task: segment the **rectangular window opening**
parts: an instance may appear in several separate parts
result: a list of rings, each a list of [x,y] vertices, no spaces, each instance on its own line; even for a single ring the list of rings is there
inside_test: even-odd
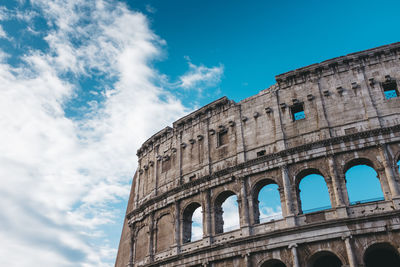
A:
[[[265,155],[266,151],[267,150],[262,150],[257,152],[257,157],[260,157]]]
[[[302,120],[300,119],[305,119],[305,114],[303,106],[303,104],[299,103],[300,104],[293,105],[291,108],[291,112],[293,121]]]
[[[382,83],[383,91],[384,89],[385,98],[388,99],[395,98],[399,96],[399,94],[396,81],[394,80],[390,80],[392,81],[389,81]]]
[[[161,172],[163,173],[171,169],[171,160],[169,159],[166,160],[162,162]]]
[[[224,131],[222,131],[218,133],[218,141],[217,145],[218,147],[223,145],[228,144],[228,134],[226,130]]]

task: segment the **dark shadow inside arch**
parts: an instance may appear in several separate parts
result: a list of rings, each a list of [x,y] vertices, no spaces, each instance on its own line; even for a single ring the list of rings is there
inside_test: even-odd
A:
[[[324,177],[320,171],[316,169],[308,169],[299,173],[296,178],[298,194],[297,193],[300,213],[307,213],[319,211],[331,208],[331,201],[329,191]]]
[[[192,238],[193,228],[194,227],[193,222],[193,216],[195,212],[199,209],[201,209],[201,205],[197,202],[193,202],[186,207],[183,213],[183,226],[182,224],[183,229],[182,234],[182,239],[183,243],[194,241],[193,239],[199,240],[198,239],[197,235],[196,238]]]
[[[269,260],[265,262],[260,266],[262,267],[286,267],[286,266],[282,261],[275,259],[271,259],[273,260]]]
[[[384,199],[383,191],[381,185],[380,180],[377,173],[370,162],[364,159],[359,159],[361,160],[351,162],[354,163],[346,166],[348,167],[345,173],[346,185],[347,190],[350,204],[355,205],[363,203],[385,200]]]
[[[252,193],[253,199],[253,211],[256,224],[261,223],[267,222],[273,220],[282,218],[281,201],[279,191],[279,187],[274,181],[269,179],[266,179],[259,182],[255,185]]]
[[[217,234],[222,233],[236,229],[240,228],[239,222],[231,224],[234,221],[239,219],[239,213],[237,201],[237,197],[235,193],[231,191],[225,191],[217,195],[219,196],[215,199],[214,210],[214,215],[215,219],[214,223],[215,227],[215,233]],[[226,225],[224,218],[227,219],[231,218],[232,220]]]
[[[371,246],[367,249],[364,255],[364,259],[365,265],[367,267],[399,267],[400,265],[400,258],[399,254],[394,247],[387,243],[379,243]]]
[[[308,266],[313,267],[339,267],[343,266],[341,261],[334,253],[326,251],[322,251],[315,254],[311,257],[310,262]]]

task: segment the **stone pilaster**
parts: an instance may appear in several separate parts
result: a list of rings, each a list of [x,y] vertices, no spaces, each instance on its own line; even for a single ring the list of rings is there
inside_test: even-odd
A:
[[[212,240],[212,216],[211,212],[212,208],[211,205],[211,201],[210,190],[206,190],[204,191],[203,192],[203,200],[205,204],[204,210],[203,213],[203,231],[204,235],[203,238],[207,238],[209,243],[211,244]]]
[[[288,171],[287,165],[283,165],[282,167],[281,165],[282,179],[284,188],[286,212],[287,212],[286,217],[286,222],[288,226],[294,226],[295,224],[295,218],[293,210],[293,203],[292,196],[291,192],[292,192],[291,188],[292,188],[289,176]]]
[[[243,123],[241,117],[242,119],[241,105],[239,105],[239,119],[237,124],[236,125],[237,145],[237,161],[238,163],[242,163],[246,161],[247,160],[246,155],[246,148],[244,135],[243,128]]]
[[[385,175],[390,189],[392,199],[399,199],[400,197],[399,189],[389,160],[386,144],[384,144],[378,147],[384,168]]]
[[[300,267],[298,255],[297,250],[297,246],[299,245],[295,244],[291,244],[290,246],[289,244],[289,249],[290,249],[292,253],[293,267]]]
[[[350,240],[353,237],[350,235],[346,236],[341,237],[343,238],[341,239],[345,241],[345,243],[346,251],[350,267],[356,267],[358,266],[356,262],[354,253],[351,245]]]

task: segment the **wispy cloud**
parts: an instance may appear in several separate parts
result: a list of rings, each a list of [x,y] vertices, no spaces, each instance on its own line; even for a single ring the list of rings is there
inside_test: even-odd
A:
[[[221,80],[224,70],[223,65],[216,66],[212,67],[207,67],[203,65],[196,65],[191,62],[189,57],[185,57],[188,61],[189,69],[185,74],[179,77],[179,81],[178,86],[186,90],[196,90],[201,92],[204,88],[216,86]]]
[[[153,14],[157,12],[157,9],[151,5],[149,4],[148,3],[145,7],[146,11]]]
[[[0,38],[7,38],[7,35],[2,26],[0,24]]]
[[[53,0],[37,0],[32,2],[34,13],[18,13],[17,19],[28,22],[35,16],[39,15],[45,19],[47,27],[43,40],[48,44],[48,50],[30,49],[18,56],[22,63],[16,66],[6,63],[7,51],[1,51],[0,64],[0,184],[0,243],[0,266],[112,266],[116,253],[115,247],[111,246],[103,225],[120,225],[122,221],[115,222],[116,216],[123,212],[129,191],[129,184],[136,165],[135,151],[148,136],[187,112],[188,108],[166,90],[154,84],[154,80],[162,79],[149,63],[160,55],[160,51],[165,42],[151,31],[144,15],[130,10],[122,3],[103,1]],[[84,90],[94,90],[97,94],[89,94],[94,98],[83,99],[82,89],[78,86],[80,79],[100,76],[103,87],[89,88]],[[90,108],[77,115],[68,115],[66,109],[79,101]],[[9,12],[2,8],[2,13]]]

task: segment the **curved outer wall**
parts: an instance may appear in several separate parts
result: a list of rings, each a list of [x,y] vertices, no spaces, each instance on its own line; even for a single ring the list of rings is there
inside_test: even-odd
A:
[[[338,257],[344,266],[363,266],[365,250],[375,243],[389,244],[397,250],[400,246],[399,220],[400,210],[398,162],[400,150],[400,97],[385,99],[383,83],[394,80],[400,86],[400,42],[390,45],[352,54],[309,66],[276,76],[276,84],[256,95],[236,103],[224,97],[182,118],[153,136],[138,150],[139,166],[134,178],[116,263],[116,267],[135,266],[259,266],[269,259],[279,260],[288,266],[308,266],[314,255],[320,251],[329,251]],[[377,172],[385,200],[350,206],[346,188],[345,171],[356,163],[368,164]],[[329,192],[332,208],[313,213],[302,214],[298,186],[303,174],[310,170],[317,171],[324,176]],[[279,187],[283,219],[258,224],[254,188],[265,181],[276,183]],[[240,229],[218,234],[217,204],[219,195],[229,191],[238,197],[240,220]],[[203,210],[203,239],[185,244],[183,210],[193,202],[199,203]],[[294,106],[303,106],[305,119],[293,121]]]

